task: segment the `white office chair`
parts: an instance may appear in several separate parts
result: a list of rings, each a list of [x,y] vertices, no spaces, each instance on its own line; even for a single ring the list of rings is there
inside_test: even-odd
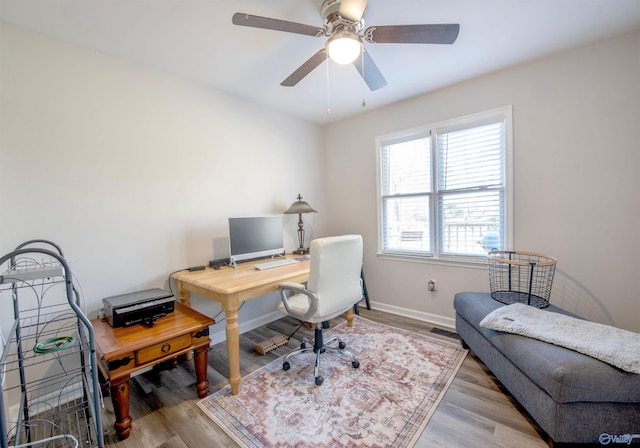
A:
[[[315,383],[320,386],[325,379],[320,375],[320,355],[327,350],[348,356],[354,368],[359,368],[359,361],[349,352],[344,350],[347,344],[335,337],[323,342],[322,323],[343,313],[350,309],[363,298],[361,279],[361,273],[363,254],[363,244],[361,235],[343,235],[312,240],[310,244],[310,271],[307,286],[298,283],[288,282],[278,285],[282,301],[277,307],[283,312],[302,321],[315,324],[315,341],[313,347],[307,347],[307,341],[303,341],[300,348],[286,355],[283,364],[283,370],[290,370],[289,358],[294,354],[312,351],[316,353],[315,370]],[[338,340],[338,347],[329,347],[325,344]]]

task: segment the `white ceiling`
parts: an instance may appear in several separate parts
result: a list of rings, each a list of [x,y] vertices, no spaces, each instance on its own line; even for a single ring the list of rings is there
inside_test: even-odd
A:
[[[234,12],[242,12],[322,27],[321,0],[0,0],[0,19],[80,45],[193,80],[286,112],[315,123],[323,124],[515,64],[640,29],[640,0],[370,0],[365,17],[365,26],[430,23],[459,23],[462,29],[454,45],[364,44],[388,83],[383,89],[371,93],[353,66],[341,66],[325,62],[294,87],[282,87],[279,83],[324,45],[325,39],[275,31],[236,26],[230,21]]]

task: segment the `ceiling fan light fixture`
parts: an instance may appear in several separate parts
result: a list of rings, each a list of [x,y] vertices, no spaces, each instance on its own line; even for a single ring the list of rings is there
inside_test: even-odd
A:
[[[326,52],[333,61],[339,64],[348,64],[353,62],[362,52],[362,43],[360,38],[356,33],[345,31],[340,33],[336,33],[327,40],[326,47]]]

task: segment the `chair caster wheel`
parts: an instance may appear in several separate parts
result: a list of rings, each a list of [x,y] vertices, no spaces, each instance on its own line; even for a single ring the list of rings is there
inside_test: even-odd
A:
[[[322,385],[324,381],[324,380],[323,376],[320,375],[315,378],[315,384],[318,386]]]
[[[346,348],[346,343],[342,342],[341,340],[339,343],[339,348],[342,350]]]
[[[353,368],[357,368],[356,369],[360,367],[360,365],[359,361],[356,360],[352,362],[352,363]]]
[[[288,371],[290,368],[291,367],[289,362],[287,361],[286,360],[283,364],[283,370]]]
[[[301,349],[306,349],[307,347],[306,343],[304,342],[302,342],[300,346]]]

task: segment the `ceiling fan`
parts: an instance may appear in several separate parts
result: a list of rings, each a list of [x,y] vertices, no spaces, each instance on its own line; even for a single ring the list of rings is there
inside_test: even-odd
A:
[[[435,24],[372,26],[364,30],[364,14],[369,0],[325,0],[320,8],[324,26],[320,27],[242,13],[234,13],[232,20],[233,24],[243,26],[287,32],[317,37],[327,37],[325,46],[306,61],[281,83],[282,86],[294,86],[324,61],[328,57],[341,64],[353,63],[372,92],[386,86],[386,81],[364,46],[363,41],[374,43],[453,44],[459,35],[460,24]]]

